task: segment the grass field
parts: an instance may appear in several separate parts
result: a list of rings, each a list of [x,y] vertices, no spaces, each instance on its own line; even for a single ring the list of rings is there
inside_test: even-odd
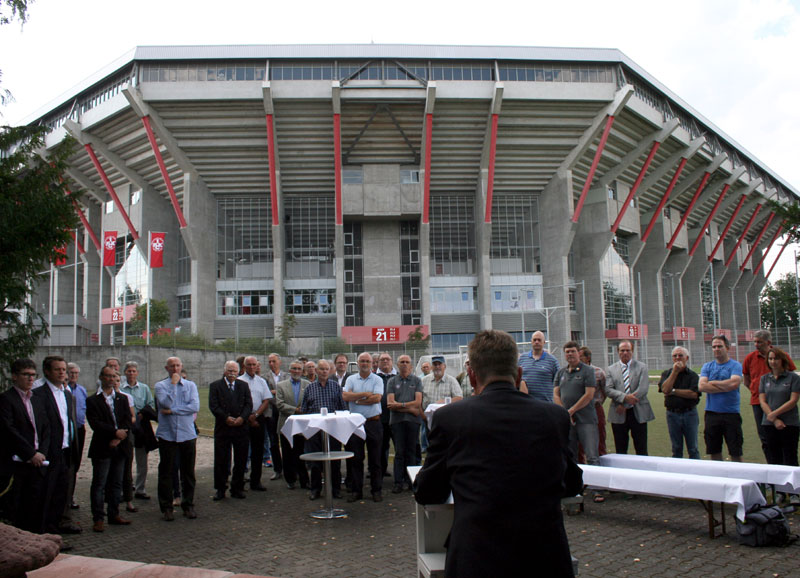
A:
[[[657,386],[651,385],[648,396],[656,418],[648,424],[648,450],[650,455],[671,457],[671,445],[667,428],[663,395],[658,392]],[[743,386],[740,391],[742,400],[741,411],[744,440],[743,459],[748,462],[765,463],[755,425],[751,408],[749,404],[750,394]],[[208,408],[208,387],[199,387],[201,408],[197,420],[197,424],[202,434],[209,435],[213,433],[214,419]],[[709,459],[705,452],[705,445],[703,439],[703,417],[706,396],[703,396],[698,407],[700,415],[699,450],[704,459]],[[607,423],[607,448],[613,453],[613,438],[610,427]],[[727,460],[727,448],[724,448],[724,455]],[[608,407],[607,401],[605,408],[607,413]],[[633,451],[631,443],[629,451]]]

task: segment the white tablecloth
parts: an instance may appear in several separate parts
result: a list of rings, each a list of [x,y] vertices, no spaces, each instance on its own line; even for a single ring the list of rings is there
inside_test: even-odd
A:
[[[434,412],[446,404],[440,404],[432,403],[427,406],[424,412],[425,417],[427,421],[428,427],[430,430],[432,427],[432,421]]]
[[[613,490],[652,495],[692,499],[707,500],[738,505],[736,517],[743,521],[748,509],[755,505],[764,505],[766,502],[755,481],[737,478],[675,473],[602,466],[580,465],[583,471],[583,481],[585,485]]]
[[[363,415],[356,413],[345,412],[347,413],[329,413],[326,417],[319,414],[305,414],[289,416],[281,432],[288,440],[293,445],[293,436],[299,434],[308,439],[320,431],[324,431],[342,443],[346,443],[350,438],[354,434],[363,439],[367,438],[363,425],[366,421]]]
[[[608,454],[600,457],[600,465],[605,466],[656,471],[748,479],[760,484],[772,484],[788,490],[800,491],[800,468],[790,466],[705,460],[694,460],[664,457],[646,456],[640,456],[625,454]]]

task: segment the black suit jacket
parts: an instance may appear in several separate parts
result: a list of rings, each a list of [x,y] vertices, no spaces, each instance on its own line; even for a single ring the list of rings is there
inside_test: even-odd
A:
[[[43,385],[33,390],[33,397],[38,396],[43,403],[50,426],[50,454],[49,458],[51,462],[62,459],[60,450],[63,442],[64,428],[60,416],[59,408],[48,383],[46,381]],[[68,450],[70,463],[74,464],[78,462],[79,454],[79,445],[77,437],[76,402],[69,389],[64,387],[70,433]]]
[[[17,391],[13,387],[0,396],[0,459],[4,471],[14,470],[14,463],[11,456],[17,456],[24,463],[31,459],[37,450],[34,433],[38,434],[38,451],[48,457],[50,445],[50,425],[43,399],[38,396],[31,396],[31,403],[33,410],[36,432],[24,404]]]
[[[115,447],[110,446],[112,440],[116,439],[116,430],[121,429],[130,432],[131,426],[131,414],[128,400],[122,393],[114,393],[114,411],[116,418],[116,426],[110,410],[101,392],[87,398],[86,419],[92,429],[93,433],[88,455],[91,459],[105,459],[113,456],[117,453],[125,451],[130,443],[129,437],[123,440]]]
[[[445,570],[447,576],[469,577],[538,575],[543,576],[572,576],[572,564],[561,512],[560,498],[580,492],[582,484],[581,471],[573,461],[568,445],[570,421],[567,411],[562,407],[536,400],[517,390],[509,383],[499,382],[488,385],[481,394],[440,408],[434,416],[426,461],[415,481],[415,497],[420,504],[444,503],[452,490],[454,501],[454,519],[449,538]]]
[[[236,379],[234,383],[234,390],[232,394],[224,378],[211,383],[209,387],[209,409],[215,417],[215,426],[214,431],[215,435],[248,435],[247,425],[249,416],[253,413],[252,399],[248,384],[242,380]],[[240,417],[245,421],[241,426],[228,426],[225,422],[228,417]]]

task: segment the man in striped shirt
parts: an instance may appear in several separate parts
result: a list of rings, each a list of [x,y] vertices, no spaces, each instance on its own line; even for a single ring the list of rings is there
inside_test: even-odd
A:
[[[553,392],[554,378],[560,368],[556,358],[544,350],[545,336],[540,330],[533,333],[531,342],[532,348],[531,353],[521,355],[517,364],[522,368],[522,379],[519,390],[527,393],[534,398],[542,401],[553,402]]]

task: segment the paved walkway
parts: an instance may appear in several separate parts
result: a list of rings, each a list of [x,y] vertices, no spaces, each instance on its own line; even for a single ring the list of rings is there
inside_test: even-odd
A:
[[[139,513],[123,514],[134,521],[129,527],[107,527],[103,534],[92,533],[88,499],[91,464],[82,465],[75,497],[82,507],[75,512],[84,532],[66,539],[74,548],[69,554],[282,577],[324,577],[415,576],[415,506],[410,493],[392,495],[390,479],[385,477],[384,502],[337,503],[349,511],[349,518],[336,520],[314,520],[307,515],[322,503],[309,501],[305,490],[288,490],[282,480],[269,481],[272,470],[264,469],[268,493],[248,492],[247,499],[213,502],[212,440],[202,437],[198,444],[196,520],[187,520],[178,514],[172,524],[161,520],[156,500],[138,501]],[[796,576],[800,567],[800,543],[786,548],[750,548],[738,545],[732,507],[727,508],[728,536],[709,540],[706,513],[697,502],[612,494],[604,504],[587,503],[584,514],[565,517],[572,553],[578,558],[581,576],[681,576],[687,573],[705,576]],[[151,453],[151,472],[147,491],[155,495],[157,452]],[[800,514],[790,516],[793,533],[800,533]],[[529,561],[533,572],[537,561]]]

